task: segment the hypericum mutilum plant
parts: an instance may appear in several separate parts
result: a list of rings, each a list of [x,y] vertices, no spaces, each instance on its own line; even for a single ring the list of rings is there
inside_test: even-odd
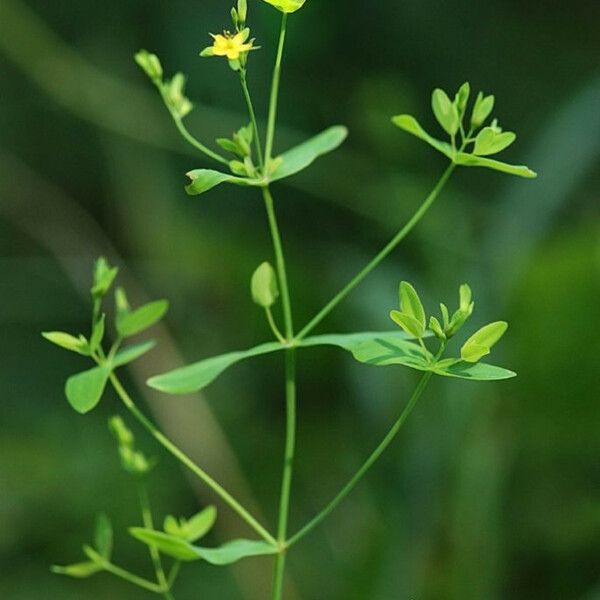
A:
[[[285,360],[286,437],[277,529],[272,531],[262,523],[227,490],[164,435],[138,407],[121,382],[117,370],[153,349],[153,340],[128,345],[127,339],[148,329],[164,316],[169,305],[163,299],[132,310],[123,289],[117,288],[114,295],[113,343],[107,348],[105,301],[118,272],[100,257],[93,274],[91,330],[88,336],[54,332],[42,334],[52,343],[92,359],[95,366],[67,379],[65,393],[74,410],[85,415],[98,405],[109,382],[129,412],[163,448],[186,466],[247,524],[256,538],[233,540],[219,547],[203,547],[196,542],[210,531],[217,517],[216,507],[207,507],[189,519],[166,516],[162,529],[155,527],[145,484],[154,463],[136,449],[133,435],[120,416],[110,419],[110,429],[117,440],[122,467],[138,481],[143,527],[131,527],[128,533],[147,546],[157,579],[151,582],[112,563],[113,530],[106,515],[99,516],[93,545],[83,546],[87,561],[54,569],[57,573],[81,578],[105,571],[170,600],[182,562],[206,561],[214,565],[227,565],[248,557],[274,555],[273,600],[282,599],[286,555],[347,496],[394,439],[434,375],[473,380],[502,380],[516,375],[509,370],[480,362],[505,333],[508,324],[502,321],[491,323],[474,332],[460,348],[459,356],[447,355],[450,341],[464,327],[475,309],[470,286],[460,285],[458,306],[453,313],[441,303],[439,316],[428,315],[415,288],[408,282],[400,282],[398,307],[389,314],[399,329],[379,332],[309,335],[399,244],[428,212],[457,166],[482,167],[527,178],[537,176],[530,169],[489,158],[514,143],[516,134],[502,131],[495,119],[486,125],[494,109],[495,97],[478,93],[469,111],[470,84],[463,84],[453,98],[439,88],[432,93],[432,110],[448,139],[440,140],[427,133],[412,115],[393,116],[393,124],[423,140],[450,159],[448,167],[408,223],[399,230],[380,252],[302,328],[295,328],[281,235],[276,215],[272,184],[308,168],[317,158],[338,148],[348,135],[345,126],[334,126],[281,155],[274,155],[280,77],[289,15],[302,8],[305,0],[263,0],[282,12],[265,137],[259,129],[247,78],[251,53],[258,49],[248,24],[247,0],[239,0],[231,12],[233,30],[212,35],[213,43],[199,53],[204,57],[223,57],[239,79],[250,119],[233,136],[216,139],[220,152],[211,149],[191,134],[183,122],[194,106],[185,94],[185,76],[179,72],[167,80],[158,56],[143,50],[134,57],[159,92],[184,140],[221,166],[221,170],[201,168],[189,171],[188,195],[198,195],[224,183],[256,188],[263,198],[272,240],[275,268],[268,262],[262,263],[251,277],[251,297],[264,312],[275,339],[246,350],[219,355],[149,379],[148,386],[167,394],[185,394],[203,389],[234,364],[261,354],[283,352]],[[295,450],[296,418],[296,354],[305,348],[322,345],[335,346],[350,353],[358,362],[377,366],[400,365],[422,372],[418,385],[396,421],[359,470],[321,512],[290,536],[288,524]],[[280,301],[283,326],[272,309]]]

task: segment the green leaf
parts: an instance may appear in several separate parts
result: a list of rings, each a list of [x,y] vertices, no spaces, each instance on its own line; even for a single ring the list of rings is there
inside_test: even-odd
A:
[[[97,367],[70,377],[66,382],[65,391],[68,401],[75,410],[81,414],[86,414],[96,407],[102,396],[110,373],[110,369],[104,366],[97,366]]]
[[[98,320],[94,325],[89,344],[91,353],[94,353],[99,347],[104,337],[105,329],[105,316],[103,313]]]
[[[425,330],[424,326],[416,319],[412,316],[393,309],[390,313],[390,318],[404,330],[409,335],[416,338],[422,338],[424,334]]]
[[[402,312],[414,318],[421,326],[423,330],[426,328],[426,318],[425,311],[419,296],[416,290],[410,283],[404,281],[400,283],[399,293],[400,307]],[[421,337],[420,335],[415,337]]]
[[[136,62],[143,70],[153,82],[157,83],[162,80],[163,73],[163,69],[159,59],[155,54],[152,54],[145,50],[140,50],[134,57]]]
[[[94,540],[95,548],[104,559],[108,561],[112,555],[113,543],[113,530],[112,525],[108,517],[103,512],[97,516]]]
[[[479,92],[474,105],[471,122],[473,128],[478,128],[485,122],[492,112],[495,104],[495,97],[492,95],[485,97],[483,93]]]
[[[334,150],[340,146],[347,137],[348,131],[346,127],[342,126],[332,126],[319,134],[283,154],[277,158],[281,159],[281,163],[270,176],[270,181],[277,181],[293,175],[303,170],[312,164],[317,158]]]
[[[460,165],[468,167],[483,167],[518,176],[528,178],[536,178],[538,174],[525,166],[516,166],[491,159],[477,156],[465,153],[458,153],[455,158],[455,162]]]
[[[446,366],[435,366],[431,369],[438,375],[448,377],[466,379],[476,381],[489,381],[502,380],[516,377],[516,373],[506,369],[484,363],[468,363],[460,361],[450,361],[453,363]]]
[[[306,0],[263,0],[273,6],[279,10],[284,13],[292,13],[300,9],[304,4]]]
[[[133,447],[135,440],[134,434],[132,432],[127,426],[121,416],[115,415],[109,419],[109,429],[118,441],[119,445],[129,447]]]
[[[431,316],[429,323],[429,329],[441,340],[446,340],[447,338],[445,333],[439,320],[435,316]]]
[[[182,368],[150,378],[147,383],[150,387],[169,394],[184,394],[191,393],[201,390],[212,382],[224,371],[231,366],[245,359],[252,357],[282,350],[284,346],[277,342],[271,342],[253,348],[249,350],[234,352],[206,359]]]
[[[516,134],[512,132],[504,132],[498,133],[493,127],[486,127],[481,130],[476,139],[474,150],[473,149],[474,154],[481,156],[492,155],[500,152],[510,146],[517,138]]]
[[[461,357],[464,361],[476,363],[482,357],[488,354],[490,350],[502,337],[505,333],[508,327],[507,323],[503,321],[499,321],[487,325],[481,328],[469,338],[461,348]]]
[[[51,567],[51,571],[56,574],[82,579],[87,578],[102,571],[104,568],[93,562],[89,561],[65,566],[61,566],[55,565]]]
[[[81,334],[78,338],[67,333],[54,331],[55,332],[43,332],[41,335],[50,342],[64,349],[78,353],[85,356],[89,356],[90,350],[87,340]]]
[[[274,305],[279,295],[276,272],[269,262],[263,262],[256,270],[253,275],[251,281],[251,291],[254,302],[264,308],[269,308]]]
[[[167,300],[159,300],[148,303],[131,312],[122,312],[116,316],[116,327],[120,336],[125,337],[132,336],[147,329],[162,319],[168,309],[169,304]]]
[[[192,182],[184,189],[190,195],[199,195],[223,183],[230,183],[242,186],[254,186],[261,185],[261,181],[244,177],[240,177],[209,169],[198,169],[186,173]]]
[[[392,122],[398,127],[424,141],[446,156],[451,159],[453,158],[453,151],[451,145],[445,142],[438,140],[427,133],[413,116],[405,114],[392,117]]]
[[[460,122],[463,119],[466,109],[470,95],[471,90],[469,82],[465,82],[459,89],[455,97],[455,103],[459,116]]]
[[[125,347],[118,351],[111,363],[111,364],[114,369],[132,362],[141,357],[156,346],[156,342],[154,340],[150,340],[140,343]]]
[[[276,547],[264,541],[259,541],[239,539],[227,543],[217,548],[213,548],[193,547],[199,557],[212,564],[218,566],[222,566],[232,564],[244,558],[259,556],[272,555],[277,553]]]
[[[194,542],[203,537],[212,529],[217,517],[217,509],[213,506],[209,506],[185,522],[185,524],[182,528],[182,533],[185,539],[189,542]]]
[[[91,291],[92,298],[98,299],[102,298],[107,293],[118,273],[118,268],[116,267],[112,268],[104,257],[100,257],[95,263],[93,284]]]
[[[189,562],[201,559],[194,547],[188,542],[178,537],[149,529],[137,527],[129,528],[129,533],[136,539],[149,546],[157,548],[160,552],[180,561]]]
[[[457,107],[450,99],[446,93],[446,92],[438,88],[433,91],[432,98],[432,108],[437,120],[442,127],[449,135],[454,136],[458,131],[460,124],[460,119]]]
[[[411,341],[400,338],[392,339],[381,336],[361,342],[354,347],[351,351],[355,359],[360,362],[376,366],[401,365],[423,371],[427,371],[434,357],[419,345]]]

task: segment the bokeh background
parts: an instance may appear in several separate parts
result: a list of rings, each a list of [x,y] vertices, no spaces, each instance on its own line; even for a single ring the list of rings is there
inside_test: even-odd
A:
[[[347,123],[352,135],[342,149],[275,188],[288,259],[297,323],[305,322],[392,235],[414,210],[445,167],[440,155],[389,125],[390,115],[410,111],[434,131],[428,100],[432,87],[454,90],[465,80],[497,97],[497,117],[520,137],[504,158],[536,168],[541,177],[533,182],[478,170],[460,170],[420,227],[321,327],[320,332],[387,329],[400,278],[415,282],[432,311],[440,299],[454,305],[458,284],[469,280],[478,301],[477,320],[507,318],[511,332],[494,353],[494,361],[518,371],[518,379],[490,385],[435,381],[400,437],[367,479],[320,530],[302,542],[290,559],[288,600],[598,600],[600,596],[600,412],[599,408],[600,224],[600,4],[589,0],[550,3],[533,0],[310,1],[291,21],[283,84],[277,149],[282,150],[333,123]],[[266,357],[234,369],[198,397],[174,398],[153,394],[143,384],[147,376],[203,357],[264,342],[270,334],[248,295],[248,280],[256,264],[272,256],[262,206],[256,192],[228,187],[195,199],[184,195],[184,172],[207,163],[178,137],[158,97],[131,58],[140,46],[159,53],[167,70],[189,73],[189,94],[198,103],[188,125],[207,144],[246,123],[237,80],[223,61],[198,59],[210,32],[226,27],[229,4],[221,0],[61,0],[0,0],[0,597],[7,600],[142,599],[149,595],[103,574],[82,582],[50,575],[49,565],[79,561],[81,544],[89,542],[96,512],[107,511],[117,527],[117,561],[150,576],[146,550],[127,536],[126,527],[140,522],[135,487],[121,469],[105,422],[121,408],[112,394],[87,418],[73,414],[63,397],[63,379],[87,366],[84,360],[48,346],[39,335],[40,330],[87,331],[90,264],[101,252],[122,267],[122,279],[135,301],[166,296],[172,304],[165,326],[154,331],[160,347],[124,375],[133,394],[176,441],[274,525],[279,485],[283,414],[281,356]],[[291,526],[296,529],[322,506],[360,464],[401,407],[415,382],[413,373],[354,364],[344,353],[326,349],[306,351],[300,356],[298,457]],[[253,558],[227,571],[204,565],[185,569],[175,595],[178,599],[263,600],[268,597],[271,561]],[[150,485],[155,514],[190,514],[214,500],[135,426],[142,448],[160,459]],[[252,55],[250,82],[260,114],[264,115],[277,29],[277,13],[261,1],[250,0],[251,22],[262,49]],[[212,543],[250,534],[224,507]]]

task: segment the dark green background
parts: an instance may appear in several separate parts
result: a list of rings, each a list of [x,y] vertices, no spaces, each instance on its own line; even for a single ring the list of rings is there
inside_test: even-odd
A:
[[[445,168],[442,157],[390,125],[390,115],[410,111],[434,131],[428,96],[436,85],[452,90],[468,78],[476,88],[495,93],[500,124],[520,134],[505,159],[530,165],[541,174],[534,182],[478,170],[460,170],[416,233],[323,324],[321,332],[388,328],[399,279],[407,278],[421,289],[431,311],[441,298],[453,306],[458,284],[470,281],[478,304],[475,320],[507,318],[512,329],[494,352],[494,361],[518,371],[517,380],[485,385],[436,380],[390,451],[325,526],[298,546],[289,563],[290,600],[596,600],[600,597],[599,225],[600,143],[600,4],[588,0],[548,3],[535,0],[361,1],[311,0],[291,21],[281,97],[279,151],[333,123],[347,123],[352,135],[342,149],[275,189],[287,253],[297,323],[306,321],[406,220]],[[102,252],[123,267],[123,279],[133,298],[168,297],[172,303],[165,329],[156,330],[160,348],[125,375],[134,394],[176,440],[274,525],[279,482],[283,416],[281,356],[266,357],[235,369],[199,397],[183,399],[150,394],[143,384],[146,376],[191,360],[265,341],[269,333],[248,295],[248,280],[256,264],[272,256],[262,206],[256,191],[228,187],[194,199],[184,194],[185,171],[207,164],[180,140],[152,88],[131,60],[139,46],[158,52],[169,73],[179,68],[190,75],[189,94],[198,103],[189,126],[204,142],[231,132],[246,121],[235,77],[222,60],[200,60],[196,54],[227,21],[228,3],[218,0],[0,1],[0,598],[8,600],[142,599],[149,596],[103,574],[81,583],[49,574],[49,564],[79,561],[81,544],[89,541],[95,513],[105,510],[118,526],[117,561],[150,576],[146,550],[126,536],[126,527],[139,522],[134,485],[121,471],[105,421],[121,407],[112,394],[87,418],[71,412],[62,393],[64,379],[87,364],[42,342],[40,330],[86,331],[89,308],[86,293],[93,258]],[[408,372],[355,365],[347,355],[325,348],[300,355],[298,461],[291,528],[295,529],[319,509],[359,465],[400,409],[416,379]],[[270,579],[270,560],[252,559],[229,571],[202,565],[184,570],[176,599],[266,600]],[[186,474],[136,428],[143,448],[161,459],[150,484],[156,515],[189,514],[215,499],[201,487],[191,488]],[[251,21],[262,50],[252,55],[250,83],[263,116],[277,30],[277,13],[257,0],[250,0]],[[212,543],[250,533],[223,506]]]

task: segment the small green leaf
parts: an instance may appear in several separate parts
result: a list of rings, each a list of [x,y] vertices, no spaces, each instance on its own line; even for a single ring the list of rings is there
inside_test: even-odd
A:
[[[454,136],[458,131],[460,124],[460,119],[457,107],[450,99],[446,93],[446,92],[438,88],[433,91],[432,98],[432,108],[437,120],[442,127],[449,135]]]
[[[403,313],[412,317],[420,324],[422,329],[424,330],[426,326],[426,318],[425,311],[419,296],[416,290],[410,283],[404,281],[400,283],[399,294],[400,308]]]
[[[465,379],[476,381],[493,381],[509,379],[517,376],[515,372],[499,367],[480,362],[476,363],[470,363],[453,360],[442,366],[442,361],[431,369],[437,374],[446,377]]]
[[[182,530],[182,526],[176,518],[172,515],[168,515],[164,521],[163,528],[165,532],[169,535],[177,537],[184,538]]]
[[[152,54],[145,50],[140,50],[135,56],[135,61],[143,70],[153,82],[158,83],[162,80],[163,73],[163,69],[159,59],[155,54]]]
[[[509,132],[498,133],[491,127],[486,127],[481,130],[476,139],[474,150],[473,149],[474,154],[481,156],[492,155],[500,152],[510,146],[515,141],[517,137],[515,133]]]
[[[168,309],[169,304],[167,300],[158,300],[144,305],[136,310],[129,312],[123,312],[117,315],[116,326],[119,336],[126,337],[132,336],[145,330],[152,326],[162,319]]]
[[[103,340],[105,331],[105,316],[103,313],[94,325],[89,345],[92,353],[96,352]]]
[[[217,510],[214,506],[210,506],[205,509],[186,521],[185,525],[182,529],[182,533],[185,539],[189,542],[194,542],[203,537],[212,529],[217,517]]]
[[[247,0],[238,0],[237,12],[240,23],[245,23],[247,19]]]
[[[459,308],[462,312],[472,314],[474,304],[472,301],[472,290],[468,284],[462,284],[459,289]]]
[[[495,97],[492,95],[485,97],[481,91],[477,96],[473,110],[471,122],[473,128],[477,129],[485,122],[492,112],[495,104]]]
[[[333,126],[329,128],[292,149],[287,151],[278,158],[281,159],[281,163],[278,167],[270,176],[270,181],[277,181],[291,176],[305,169],[309,166],[319,157],[331,152],[336,149],[344,142],[348,135],[348,131],[346,127],[342,126]]]
[[[113,546],[113,530],[112,525],[108,517],[103,513],[98,515],[96,522],[96,526],[94,540],[94,545],[99,554],[107,561],[111,558]]]
[[[459,89],[455,97],[455,103],[459,116],[460,122],[463,119],[466,109],[470,95],[471,90],[469,82],[465,82]]]
[[[427,133],[413,116],[404,114],[393,117],[392,122],[398,127],[424,141],[446,156],[451,159],[453,158],[453,151],[451,145],[445,142],[438,140]]]
[[[91,411],[99,402],[103,394],[111,370],[104,366],[99,366],[90,370],[80,373],[69,378],[66,383],[65,390],[66,395],[69,402],[74,409],[81,414],[85,414]]]
[[[83,336],[75,337],[67,333],[61,332],[43,332],[42,336],[52,343],[64,349],[78,353],[85,356],[89,356],[90,350],[87,340]]]
[[[135,438],[132,432],[127,426],[121,416],[115,415],[109,419],[109,429],[121,446],[133,447],[135,440]]]
[[[244,186],[260,185],[258,181],[244,177],[239,177],[229,174],[222,173],[218,171],[207,169],[198,169],[186,173],[192,182],[185,188],[188,195],[199,195],[223,183],[229,183]]]
[[[416,319],[410,315],[396,310],[390,311],[390,318],[403,329],[406,333],[415,338],[422,338],[425,332],[424,326]]]
[[[93,285],[91,290],[91,294],[94,299],[100,299],[107,293],[118,273],[118,268],[116,267],[112,268],[104,257],[100,257],[95,264]]]
[[[149,546],[157,548],[159,552],[169,556],[177,560],[187,562],[196,561],[201,559],[196,550],[191,544],[180,538],[164,533],[139,527],[129,528],[129,533],[136,539]]]
[[[251,291],[254,302],[264,308],[269,308],[274,305],[279,295],[276,272],[268,262],[263,262],[256,270],[253,275],[251,281]]]
[[[455,158],[455,162],[460,165],[468,167],[483,167],[510,174],[526,178],[536,178],[538,174],[525,166],[518,166],[512,165],[491,159],[477,156],[465,153],[458,153]]]
[[[218,566],[223,566],[235,563],[244,558],[259,556],[272,555],[277,553],[276,547],[264,541],[259,541],[239,539],[227,543],[217,548],[212,548],[194,547],[198,556],[211,564]]]
[[[90,561],[91,562],[85,562],[64,566],[60,566],[56,565],[51,567],[51,571],[56,574],[81,579],[87,578],[102,571],[102,567],[95,563]]]
[[[437,318],[431,315],[429,323],[429,329],[441,340],[446,340],[447,337],[443,329],[441,324]]]
[[[117,287],[115,291],[115,305],[117,314],[118,314],[130,311],[130,307],[125,290],[121,287]]]
[[[125,347],[118,351],[111,363],[113,368],[116,368],[132,362],[138,359],[156,346],[156,342],[152,340]]]
[[[465,343],[461,349],[461,357],[464,361],[474,363],[484,356],[489,354],[490,350],[501,338],[505,333],[508,327],[507,323],[503,321],[499,321],[484,326],[471,336]]]

